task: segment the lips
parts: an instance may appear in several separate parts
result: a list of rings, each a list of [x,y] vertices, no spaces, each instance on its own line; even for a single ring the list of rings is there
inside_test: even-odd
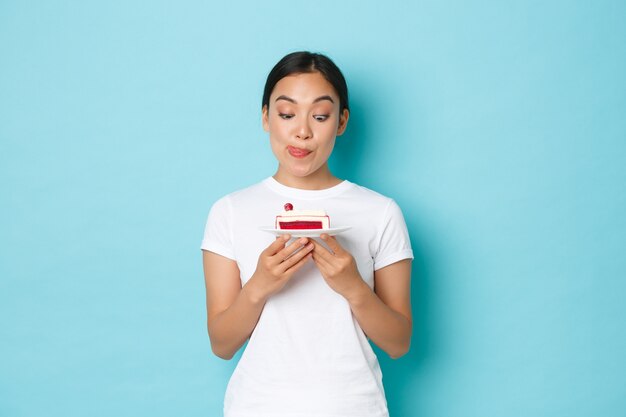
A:
[[[296,158],[304,158],[309,155],[312,151],[291,146],[288,146],[287,148],[290,155]]]

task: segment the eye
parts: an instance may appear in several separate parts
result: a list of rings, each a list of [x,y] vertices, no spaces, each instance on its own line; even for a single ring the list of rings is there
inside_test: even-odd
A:
[[[292,114],[279,113],[279,117],[283,119],[288,120],[294,117],[294,115]]]
[[[314,115],[313,117],[316,121],[321,122],[322,122],[328,119],[329,117],[330,116],[325,114],[323,115]]]

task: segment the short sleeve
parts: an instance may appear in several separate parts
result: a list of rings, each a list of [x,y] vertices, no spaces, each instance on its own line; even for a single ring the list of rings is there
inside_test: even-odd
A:
[[[224,197],[219,200],[211,207],[207,220],[201,247],[202,250],[210,251],[233,260],[235,260],[235,255],[233,243],[232,222],[232,208],[231,203],[228,197]]]
[[[400,208],[394,200],[390,200],[381,225],[378,231],[378,249],[374,257],[374,271],[404,259],[413,259],[413,254],[406,224]]]

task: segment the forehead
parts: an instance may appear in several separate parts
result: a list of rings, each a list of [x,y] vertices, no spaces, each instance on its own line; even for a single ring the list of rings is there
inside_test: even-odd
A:
[[[271,102],[277,97],[283,95],[290,97],[299,103],[313,102],[317,98],[321,96],[328,95],[336,99],[334,103],[338,103],[338,96],[333,86],[319,72],[305,73],[289,75],[281,79],[275,86],[271,95]]]

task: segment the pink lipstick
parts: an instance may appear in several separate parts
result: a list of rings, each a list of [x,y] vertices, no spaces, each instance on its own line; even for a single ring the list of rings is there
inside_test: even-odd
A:
[[[287,148],[290,155],[296,158],[303,158],[307,156],[311,153],[311,151],[291,146],[288,146]]]

